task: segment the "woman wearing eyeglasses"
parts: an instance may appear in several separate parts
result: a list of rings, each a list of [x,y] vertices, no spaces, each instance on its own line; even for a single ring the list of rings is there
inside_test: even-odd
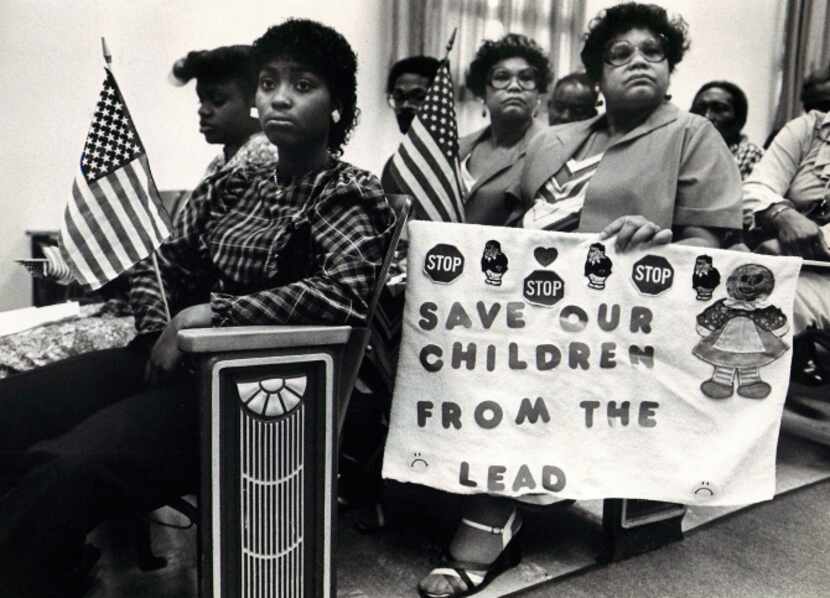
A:
[[[505,190],[519,175],[529,140],[543,129],[544,125],[534,119],[541,99],[552,79],[549,62],[539,46],[525,35],[509,34],[497,41],[486,40],[479,48],[467,72],[466,85],[483,103],[490,118],[490,125],[459,140],[459,151],[462,176],[466,191],[465,210],[466,222],[493,225],[506,225],[517,221],[523,211],[521,205],[512,198],[505,196]]]
[[[550,128],[531,143],[518,190],[514,190],[528,208],[522,222],[525,227],[564,231],[601,232],[601,239],[616,235],[617,250],[675,242],[716,248],[727,229],[740,229],[740,176],[731,154],[715,128],[704,118],[682,111],[667,100],[671,74],[689,46],[687,25],[680,17],[669,18],[664,9],[654,5],[627,3],[609,8],[591,22],[581,55],[588,76],[597,83],[605,99],[606,113],[591,120]]]
[[[662,7],[629,2],[609,8],[592,21],[581,56],[589,77],[599,84],[608,112],[591,120],[550,127],[530,141],[518,185],[508,192],[530,208],[523,217],[523,226],[564,231],[599,232],[602,239],[616,235],[616,250],[676,242],[717,248],[725,229],[741,229],[741,192],[739,171],[719,132],[704,118],[678,110],[666,98],[671,73],[687,47],[687,27],[681,18],[670,19]],[[479,591],[502,570],[518,563],[517,535],[523,524],[516,500],[481,494],[466,498],[463,516],[449,548],[450,563],[433,571],[419,583],[420,594],[431,598],[463,596]],[[527,502],[554,502],[556,497],[535,495],[521,498]]]

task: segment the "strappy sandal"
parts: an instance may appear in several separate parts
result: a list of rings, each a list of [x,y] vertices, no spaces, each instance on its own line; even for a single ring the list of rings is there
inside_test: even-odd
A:
[[[419,584],[418,591],[421,598],[458,598],[471,595],[485,588],[493,579],[506,570],[517,565],[521,559],[521,553],[520,544],[514,539],[521,528],[522,523],[518,511],[514,510],[503,527],[495,527],[482,524],[465,518],[461,518],[461,523],[475,529],[483,531],[493,535],[501,536],[502,546],[502,551],[496,559],[490,564],[486,565],[449,560],[447,566],[433,569],[425,579],[434,576],[442,576],[451,588],[450,592],[430,592],[426,590]],[[518,528],[513,532],[513,524],[519,518]]]

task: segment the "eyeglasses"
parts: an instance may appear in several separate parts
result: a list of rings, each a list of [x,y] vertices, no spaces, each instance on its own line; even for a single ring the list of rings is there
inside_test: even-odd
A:
[[[635,51],[639,51],[640,55],[647,61],[653,63],[659,63],[666,59],[666,54],[662,43],[655,40],[646,40],[636,46],[628,41],[620,40],[607,47],[603,56],[603,61],[612,66],[621,66],[630,62],[633,58]]]
[[[537,81],[536,70],[532,68],[527,68],[514,73],[506,69],[495,69],[489,74],[488,83],[493,89],[500,90],[508,88],[515,77],[520,88],[527,91],[531,91],[537,89]]]
[[[399,108],[408,103],[417,107],[419,105],[426,99],[428,90],[421,88],[415,88],[405,92],[397,89],[387,96],[387,102],[392,109]]]

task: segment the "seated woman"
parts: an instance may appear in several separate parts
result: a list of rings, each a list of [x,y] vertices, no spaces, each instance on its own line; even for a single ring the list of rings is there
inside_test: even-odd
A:
[[[727,144],[737,163],[742,179],[746,178],[763,155],[763,151],[760,147],[748,140],[746,136],[741,133],[746,122],[748,110],[748,101],[742,89],[733,83],[726,81],[710,81],[700,88],[693,99],[690,112],[705,117],[712,122]]]
[[[523,218],[523,226],[563,231],[598,232],[601,240],[615,236],[617,252],[672,242],[717,248],[725,231],[741,229],[740,182],[737,167],[720,135],[706,119],[680,111],[666,100],[671,73],[682,58],[688,44],[686,23],[678,18],[670,19],[661,7],[627,2],[608,9],[591,22],[581,56],[589,76],[599,84],[608,112],[594,119],[549,128],[530,143],[519,185],[510,191],[530,208]],[[451,566],[434,570],[418,586],[423,596],[440,597],[467,595],[480,589],[502,569],[516,563],[518,546],[514,538],[523,524],[515,500],[478,494],[466,500],[463,517],[450,546]]]
[[[222,145],[222,151],[209,163],[202,180],[227,174],[234,170],[253,165],[276,164],[277,150],[262,131],[259,120],[251,115],[254,98],[257,87],[257,72],[251,56],[251,47],[246,45],[221,46],[211,50],[192,51],[174,63],[171,74],[177,84],[183,85],[196,78],[196,89],[199,105],[199,130],[209,144]]]
[[[253,53],[258,75],[256,103],[266,135],[280,150],[278,167],[245,168],[229,177],[211,194],[195,194],[176,223],[175,235],[160,250],[161,273],[174,319],[167,323],[162,297],[149,264],[135,273],[131,293],[138,329],[157,339],[148,355],[139,342],[129,348],[86,354],[0,382],[0,476],[0,584],[4,596],[70,596],[82,593],[82,577],[90,562],[78,560],[86,533],[105,518],[154,508],[192,488],[198,476],[197,385],[182,362],[176,341],[178,329],[243,324],[359,324],[365,321],[368,300],[381,265],[394,216],[375,176],[338,159],[356,119],[356,57],[348,43],[338,32],[313,21],[291,20],[270,29],[254,43]],[[145,364],[151,384],[144,380]]]
[[[257,85],[257,73],[251,57],[251,46],[238,45],[191,52],[174,64],[172,73],[181,84],[195,78],[199,107],[198,113],[200,130],[208,143],[222,145],[222,152],[211,161],[195,193],[203,195],[211,191],[217,181],[238,169],[256,165],[276,165],[277,149],[262,132],[259,121],[249,115]],[[126,273],[102,287],[98,293],[108,301],[81,307],[81,318],[40,326],[17,334],[0,337],[0,377],[25,371],[92,350],[125,346],[135,335],[132,315],[126,301],[130,283]],[[167,206],[174,218],[193,193],[188,193],[173,206]]]
[[[830,205],[828,201],[828,189],[830,185],[830,113],[813,110],[791,121],[778,133],[751,175],[743,184],[743,197],[747,220],[761,236],[770,239],[755,249],[761,252],[800,256],[806,259],[830,261]],[[803,271],[799,278],[794,306],[793,321],[794,334],[799,334],[810,326],[826,332],[830,327],[830,276],[827,272]]]
[[[545,126],[533,118],[540,102],[540,94],[544,94],[552,78],[548,59],[536,43],[524,35],[509,34],[497,41],[485,41],[479,48],[467,72],[466,85],[483,103],[490,116],[491,124],[459,140],[459,154],[465,194],[464,206],[466,222],[487,225],[511,225],[521,216],[522,208],[518,202],[505,196],[505,190],[518,178],[529,140]],[[340,498],[343,503],[374,502],[380,491],[380,466],[377,445],[384,442],[386,413],[391,400],[404,300],[402,289],[387,287],[382,295],[371,342],[375,350],[367,354],[360,376],[372,391],[371,399],[367,402],[363,393],[354,393],[343,437],[343,460],[340,475]],[[360,526],[375,528],[383,525],[382,506],[377,502],[366,515]],[[399,191],[389,170],[385,166],[382,180],[387,191]],[[393,268],[405,273],[405,263],[397,261]],[[372,429],[367,420],[377,422]],[[359,420],[359,424],[353,425],[351,420]]]
[[[504,193],[520,173],[528,143],[545,126],[534,118],[541,99],[552,79],[548,59],[537,44],[526,36],[518,34],[508,34],[497,41],[485,41],[479,48],[467,72],[466,85],[482,102],[490,117],[490,125],[459,140],[459,154],[462,176],[466,191],[465,214],[467,223],[494,225],[509,225],[515,222],[522,212],[521,206]]]

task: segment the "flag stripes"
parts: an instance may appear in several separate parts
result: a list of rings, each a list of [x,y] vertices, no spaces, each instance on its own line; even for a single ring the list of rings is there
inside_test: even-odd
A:
[[[77,176],[72,191],[72,199],[67,205],[61,237],[64,256],[67,262],[80,276],[81,280],[93,288],[98,288],[149,255],[169,234],[169,227],[155,202],[150,200],[148,178],[143,160],[136,159],[109,176],[90,182],[82,175]]]
[[[154,251],[170,233],[170,223],[152,179],[145,152],[120,92],[111,73],[108,69],[106,77],[89,130],[70,198],[65,211],[60,244],[64,259],[80,282],[94,289],[115,278]]]
[[[400,189],[414,198],[415,215],[437,221],[464,222],[463,198],[458,157],[458,136],[455,115],[453,89],[447,60],[441,64],[430,88],[408,132],[391,161],[390,173]]]
[[[461,201],[459,181],[457,175],[446,160],[440,158],[441,152],[420,121],[415,118],[409,135],[402,141],[401,146],[392,161],[392,174],[400,180],[408,193],[417,198],[423,212],[427,214],[430,220],[458,222],[463,221],[463,206]]]

